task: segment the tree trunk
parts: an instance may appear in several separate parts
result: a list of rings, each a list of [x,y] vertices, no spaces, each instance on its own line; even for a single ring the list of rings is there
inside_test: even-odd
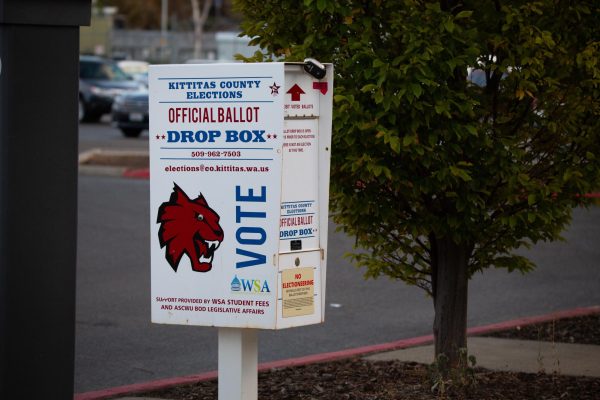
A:
[[[198,59],[202,58],[202,48],[203,40],[204,26],[208,18],[209,13],[212,6],[213,0],[204,0],[202,10],[201,12],[200,7],[199,0],[191,0],[192,12],[192,17],[194,28],[194,58]]]
[[[466,349],[467,345],[466,338],[466,330],[468,287],[468,263],[473,247],[468,244],[457,244],[450,238],[445,237],[441,238],[431,235],[430,240],[432,248],[432,281],[435,315],[433,330],[435,343],[435,351],[436,361],[440,361],[439,356],[443,354],[448,363],[448,368],[455,368],[466,362],[466,357],[461,357],[461,349]]]

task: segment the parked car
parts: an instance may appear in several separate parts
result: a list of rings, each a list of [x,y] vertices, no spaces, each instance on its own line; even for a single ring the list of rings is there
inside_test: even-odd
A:
[[[133,78],[137,81],[144,84],[146,87],[148,84],[148,75],[149,63],[144,61],[132,60],[123,60],[116,63],[122,70]]]
[[[123,93],[116,97],[112,107],[112,117],[113,125],[120,129],[124,136],[129,137],[138,137],[142,131],[148,129],[149,125],[149,113],[148,90]]]
[[[135,80],[120,69],[116,63],[110,60],[94,56],[80,56],[79,102],[79,118],[80,122],[94,122],[99,120],[103,114],[110,113],[113,101],[116,96],[120,94],[139,90],[143,85]]]

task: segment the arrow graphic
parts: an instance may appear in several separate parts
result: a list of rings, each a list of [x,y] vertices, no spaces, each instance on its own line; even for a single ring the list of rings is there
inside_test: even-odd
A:
[[[296,84],[295,84],[285,93],[291,94],[291,100],[294,101],[300,101],[301,95],[306,93]]]

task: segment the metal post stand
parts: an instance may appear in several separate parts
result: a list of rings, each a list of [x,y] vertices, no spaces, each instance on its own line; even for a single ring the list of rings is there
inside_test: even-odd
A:
[[[75,315],[75,284],[77,209],[78,75],[79,25],[90,24],[91,0],[78,0],[46,2],[35,0],[0,0],[0,315],[0,398],[73,400]]]
[[[257,364],[258,357],[257,334],[256,330],[252,329],[228,328],[219,328],[218,341],[218,400],[257,400],[258,394],[258,379]]]

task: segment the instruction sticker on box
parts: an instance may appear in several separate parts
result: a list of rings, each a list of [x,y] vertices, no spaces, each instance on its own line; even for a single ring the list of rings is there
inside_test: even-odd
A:
[[[298,268],[282,270],[282,295],[283,303],[282,312],[284,318],[305,315],[309,315],[314,313],[314,269],[310,267]]]

